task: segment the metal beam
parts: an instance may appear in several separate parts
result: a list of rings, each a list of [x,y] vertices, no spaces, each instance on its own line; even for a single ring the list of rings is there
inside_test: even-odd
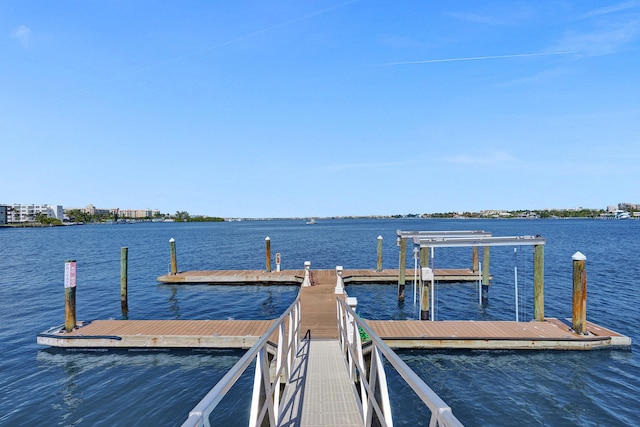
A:
[[[396,235],[401,238],[409,238],[413,239],[418,238],[433,238],[456,237],[463,237],[486,236],[490,236],[493,234],[490,232],[486,232],[482,230],[459,230],[437,231],[407,231],[397,230]]]
[[[414,243],[420,245],[420,247],[462,247],[485,246],[526,246],[545,245],[546,239],[536,236],[504,236],[496,237],[486,236],[488,237],[456,238],[422,238],[414,239]]]

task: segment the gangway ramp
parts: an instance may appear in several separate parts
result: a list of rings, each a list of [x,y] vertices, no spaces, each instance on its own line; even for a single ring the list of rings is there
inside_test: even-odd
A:
[[[285,387],[282,401],[284,406],[279,426],[332,426],[359,427],[364,425],[361,416],[361,408],[356,398],[356,389],[348,374],[344,359],[337,340],[331,340],[312,339],[304,342],[297,359],[298,363],[294,371],[294,375]]]

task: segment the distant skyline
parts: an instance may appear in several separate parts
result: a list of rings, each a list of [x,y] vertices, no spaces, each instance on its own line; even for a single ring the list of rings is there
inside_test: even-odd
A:
[[[358,0],[191,2],[159,4],[145,0],[134,2],[38,2],[29,0],[0,2],[0,170],[3,177],[0,203],[53,203],[65,206],[135,207],[222,217],[315,217],[584,207],[602,209],[615,203],[640,201],[640,1],[518,1],[473,2]]]

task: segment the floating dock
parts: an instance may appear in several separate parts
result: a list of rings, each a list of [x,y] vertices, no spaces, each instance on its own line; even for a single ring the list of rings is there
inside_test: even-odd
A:
[[[245,285],[302,285],[305,274],[304,268],[297,270],[268,271],[263,270],[215,270],[187,271],[164,275],[157,278],[158,282],[166,284],[206,284]],[[400,271],[396,269],[390,269],[379,271],[372,269],[345,269],[342,274],[345,284],[356,284],[360,283],[375,284],[397,284]],[[442,282],[477,282],[481,278],[478,272],[463,268],[461,269],[434,269],[435,280]],[[324,271],[333,272],[335,282],[335,270],[312,270],[312,278]],[[406,280],[413,281],[413,275]]]
[[[631,338],[587,321],[587,334],[577,334],[571,330],[570,324],[555,318],[545,318],[544,321],[519,322],[511,321],[394,321],[368,320],[368,324],[392,348],[491,350],[586,350],[600,348],[631,348]],[[268,329],[273,320],[96,320],[79,326],[68,334],[61,325],[37,335],[37,343],[48,346],[69,348],[250,348]],[[337,339],[337,326],[336,297],[344,298],[344,294],[335,294],[337,275],[335,270],[309,270],[310,286],[300,286],[302,331],[308,331],[312,339]],[[306,270],[294,270],[270,273],[252,270],[224,270],[220,271],[188,272],[157,278],[161,283],[260,284],[302,284]],[[398,270],[378,272],[374,270],[345,270],[341,273],[345,283],[396,283]],[[444,275],[452,270],[443,270],[440,274]]]

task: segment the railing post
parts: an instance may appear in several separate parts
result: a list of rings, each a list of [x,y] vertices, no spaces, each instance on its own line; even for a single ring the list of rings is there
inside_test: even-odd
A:
[[[261,351],[259,351],[257,357],[256,357],[253,386],[252,397],[250,412],[249,427],[257,427],[257,420],[259,412],[260,407],[261,393],[262,369],[261,358]]]
[[[305,287],[311,286],[310,277],[310,261],[305,261],[304,264],[305,271],[304,273],[304,277],[303,281],[302,286]]]
[[[342,277],[343,271],[343,267],[341,266],[336,266],[336,274],[337,278],[336,285],[334,289],[334,294],[344,294],[344,282]]]

